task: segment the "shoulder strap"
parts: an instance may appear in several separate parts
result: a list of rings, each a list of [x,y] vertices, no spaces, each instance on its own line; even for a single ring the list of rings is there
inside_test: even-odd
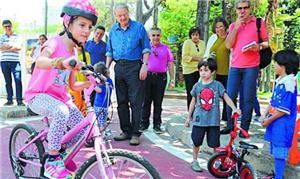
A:
[[[262,41],[260,34],[260,29],[261,31],[260,27],[261,29],[261,18],[257,18],[256,20],[256,24],[258,36],[258,40],[260,44]]]

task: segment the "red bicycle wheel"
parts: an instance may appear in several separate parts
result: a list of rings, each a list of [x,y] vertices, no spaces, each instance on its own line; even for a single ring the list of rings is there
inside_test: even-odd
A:
[[[231,176],[236,173],[237,157],[234,155],[232,153],[230,157],[227,157],[227,152],[225,151],[223,151],[221,152],[216,153],[209,159],[207,168],[212,175],[218,178],[226,178]]]
[[[240,172],[240,179],[257,179],[257,173],[255,169],[248,163],[246,163],[246,164],[242,166],[242,168]]]

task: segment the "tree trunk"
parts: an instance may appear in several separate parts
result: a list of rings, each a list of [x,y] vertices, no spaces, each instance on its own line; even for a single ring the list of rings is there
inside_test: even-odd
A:
[[[154,3],[153,18],[153,27],[158,27],[158,10],[159,0],[155,0]]]
[[[208,39],[209,17],[209,11],[210,1],[208,0],[198,0],[197,8],[196,25],[197,26],[201,29],[201,33],[200,36],[206,43]]]

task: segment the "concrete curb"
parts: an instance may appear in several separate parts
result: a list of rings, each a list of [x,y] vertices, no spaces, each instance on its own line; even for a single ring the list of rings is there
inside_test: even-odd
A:
[[[273,158],[269,155],[269,144],[263,140],[263,136],[264,130],[257,124],[251,124],[250,130],[251,138],[249,139],[244,139],[243,141],[256,145],[260,148],[256,151],[250,151],[250,154],[246,158],[253,166],[259,173],[266,174],[271,172],[274,168],[274,162]],[[174,138],[180,140],[184,144],[192,148],[191,133],[191,128],[184,127],[185,114],[182,115],[175,115],[168,117],[170,118],[165,125],[165,130]],[[286,165],[285,176],[286,179],[299,179],[300,173],[300,165],[296,166]],[[213,150],[207,146],[205,138],[200,150],[201,151],[209,155],[213,153]],[[221,135],[221,146],[227,146],[229,139],[229,135]],[[237,145],[240,140],[238,137],[236,140]]]
[[[2,106],[4,107],[0,107],[0,117],[4,119],[8,119],[19,118],[26,117],[30,116],[30,115],[27,110],[27,107],[25,106]]]

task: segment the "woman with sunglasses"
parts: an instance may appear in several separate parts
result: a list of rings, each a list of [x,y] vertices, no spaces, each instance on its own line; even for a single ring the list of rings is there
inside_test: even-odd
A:
[[[191,39],[187,39],[183,44],[182,51],[182,59],[181,63],[182,65],[183,73],[187,95],[187,104],[188,110],[192,97],[190,93],[194,84],[199,80],[199,74],[197,66],[200,61],[202,61],[205,50],[205,42],[202,40],[200,40],[200,36],[201,32],[199,27],[192,27],[189,31],[189,38]]]

